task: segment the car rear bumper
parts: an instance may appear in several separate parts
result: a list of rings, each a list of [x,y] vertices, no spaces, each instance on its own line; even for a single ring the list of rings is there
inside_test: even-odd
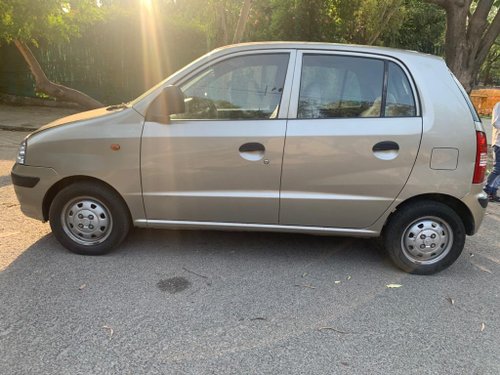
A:
[[[15,163],[11,172],[11,177],[14,187],[15,192],[20,204],[21,210],[26,216],[39,220],[44,221],[43,208],[43,201],[46,194],[50,187],[59,180],[59,175],[51,168],[26,166]]]
[[[461,199],[461,200],[469,209],[471,213],[474,220],[474,228],[473,233],[470,233],[471,235],[477,233],[482,223],[486,210],[488,202],[487,194],[483,190],[483,184],[473,184],[472,187],[471,192]]]

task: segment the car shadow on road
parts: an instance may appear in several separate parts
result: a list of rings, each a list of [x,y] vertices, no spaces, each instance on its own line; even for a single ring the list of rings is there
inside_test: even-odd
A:
[[[83,256],[71,253],[59,244],[51,233],[43,237],[24,251],[4,272],[19,267],[35,267],[40,269],[44,264],[54,269],[87,266],[110,268],[116,263],[116,267],[139,268],[151,266],[153,270],[169,264],[169,271],[175,265],[180,269],[194,266],[199,269],[229,267],[239,267],[240,263],[247,267],[260,269],[275,265],[289,268],[294,271],[307,273],[313,269],[330,270],[335,273],[364,272],[397,275],[405,274],[393,265],[384,252],[379,239],[373,238],[368,239],[286,233],[206,231],[192,230],[159,230],[135,228],[118,248],[103,256]]]
[[[108,272],[137,271],[161,274],[177,274],[191,271],[205,275],[231,273],[234,269],[254,270],[258,271],[278,269],[283,273],[301,275],[315,273],[324,273],[348,275],[359,273],[367,275],[383,275],[397,278],[410,276],[395,267],[385,254],[379,239],[373,238],[368,239],[285,233],[257,232],[239,232],[184,230],[159,230],[135,228],[118,248],[103,256],[83,256],[69,252],[50,234],[43,237],[24,251],[21,255],[6,268],[3,273],[13,272],[20,269],[32,269],[43,270],[46,266],[46,272],[58,272],[62,270],[80,269],[84,267]],[[460,259],[452,268],[451,274],[463,271]],[[451,271],[447,270],[437,275],[443,275]]]
[[[262,268],[271,264],[304,269],[304,273],[316,267],[332,267],[339,270],[358,270],[364,267],[384,269],[394,272],[394,268],[386,258],[376,239],[358,239],[354,238],[277,233],[206,231],[190,231],[139,229],[135,228],[118,248],[103,256],[83,256],[71,253],[60,245],[51,234],[44,236],[24,251],[4,272],[11,272],[17,268],[35,267],[39,270],[46,266],[55,271],[84,265],[98,267],[102,266],[111,267],[114,261],[119,268],[121,264],[133,265],[137,268],[149,265],[156,269],[160,265],[182,263],[186,268],[194,266],[198,268],[206,268],[216,264],[220,267],[225,264],[232,268],[240,262],[247,267]]]
[[[146,251],[149,255],[157,255],[162,256],[182,253],[200,257],[215,257],[222,258],[230,256],[236,256],[258,263],[271,259],[286,262],[295,261],[307,264],[319,260],[330,263],[357,262],[384,263],[385,259],[376,239],[360,239],[344,237],[320,236],[288,233],[219,231],[190,231],[136,229],[131,232],[122,248],[117,253],[122,256],[142,256],[142,252]]]

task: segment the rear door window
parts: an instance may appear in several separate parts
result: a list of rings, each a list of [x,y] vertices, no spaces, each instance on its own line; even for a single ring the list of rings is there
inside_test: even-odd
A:
[[[379,59],[350,56],[305,54],[303,57],[297,117],[302,119],[329,118],[358,118],[381,117],[413,117],[417,114],[415,99],[411,85],[406,74],[396,63]]]
[[[306,54],[303,58],[301,83],[299,97],[298,118],[332,118],[379,117],[381,113],[384,71],[384,62],[380,60],[367,58],[327,55],[310,55]]]

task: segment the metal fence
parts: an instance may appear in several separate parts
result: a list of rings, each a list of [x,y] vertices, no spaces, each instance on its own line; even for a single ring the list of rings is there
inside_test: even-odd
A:
[[[50,80],[82,91],[106,104],[124,102],[131,100],[180,67],[206,52],[207,48],[206,36],[199,30],[166,25],[162,31],[165,36],[160,44],[141,35],[138,25],[108,24],[69,42],[43,46],[32,49]],[[33,80],[26,64],[17,50],[13,45],[0,46],[0,93],[32,97],[36,96]]]

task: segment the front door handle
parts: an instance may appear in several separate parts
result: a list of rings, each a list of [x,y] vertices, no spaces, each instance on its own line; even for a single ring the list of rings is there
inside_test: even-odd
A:
[[[261,143],[253,142],[249,142],[251,143],[246,143],[240,146],[239,151],[240,153],[253,152],[265,152],[265,147]]]
[[[399,151],[399,146],[396,142],[390,141],[383,141],[374,145],[372,149],[373,152],[390,151]]]

